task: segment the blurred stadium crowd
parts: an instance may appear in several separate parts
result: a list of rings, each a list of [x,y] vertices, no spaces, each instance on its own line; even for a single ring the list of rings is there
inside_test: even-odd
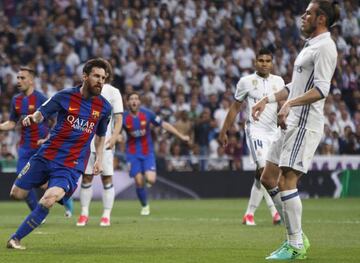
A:
[[[147,0],[49,0],[29,1],[3,0],[0,4],[0,118],[2,122],[8,119],[11,98],[17,92],[16,75],[20,65],[31,65],[37,72],[36,87],[49,97],[61,89],[74,86],[81,82],[82,63],[93,57],[104,57],[110,61],[114,69],[113,85],[119,88],[124,98],[129,91],[136,90],[142,95],[143,103],[186,134],[191,135],[193,142],[190,147],[160,132],[155,133],[158,170],[203,170],[242,169],[241,156],[248,154],[244,141],[244,122],[248,116],[241,114],[230,132],[229,146],[223,148],[219,146],[216,138],[233,98],[235,87],[239,78],[253,72],[256,51],[261,47],[268,47],[274,54],[274,74],[281,75],[287,83],[291,78],[293,62],[304,43],[299,30],[301,12],[305,9],[309,1],[249,0],[231,0],[227,1],[213,0]],[[339,51],[337,67],[332,83],[331,92],[326,102],[325,111],[327,119],[323,141],[318,149],[318,154],[326,155],[343,154],[360,154],[360,6],[357,0],[340,1],[342,7],[341,22],[331,30]],[[0,159],[16,159],[16,142],[19,136],[16,132],[0,132],[1,153]],[[120,143],[116,148],[119,164],[124,162],[124,145]]]

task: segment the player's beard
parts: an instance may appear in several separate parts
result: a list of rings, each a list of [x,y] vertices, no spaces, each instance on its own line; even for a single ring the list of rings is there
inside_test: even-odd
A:
[[[303,35],[304,36],[307,38],[311,36],[316,29],[316,20],[312,21],[309,27],[310,28],[305,28],[304,26],[301,30],[301,32]]]
[[[100,87],[102,86],[97,84],[93,85],[90,85],[92,84],[88,83],[89,88],[88,91],[89,89],[89,94],[92,96],[97,96],[101,94],[102,87]]]

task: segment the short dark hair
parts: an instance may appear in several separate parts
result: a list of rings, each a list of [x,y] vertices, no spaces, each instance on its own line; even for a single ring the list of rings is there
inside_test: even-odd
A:
[[[105,70],[106,74],[109,74],[109,71],[108,62],[105,62],[105,60],[101,58],[94,58],[96,59],[91,59],[86,62],[83,68],[83,73],[86,73],[84,74],[89,75],[94,67],[101,68]]]
[[[35,75],[35,70],[34,70],[31,68],[27,66],[24,66],[20,67],[19,71],[26,71],[33,77],[35,77],[36,73]]]
[[[273,55],[271,51],[267,48],[264,47],[262,48],[257,52],[256,57],[257,58],[262,55],[267,55],[271,56],[272,59]]]
[[[335,25],[340,16],[340,9],[339,4],[337,1],[319,0],[312,0],[312,3],[317,4],[318,4],[317,15],[321,15],[321,14],[325,15],[326,19],[326,24],[327,28],[329,28]]]
[[[107,65],[107,72],[106,70],[107,76],[105,82],[107,83],[111,83],[113,79],[113,72],[112,67],[109,61],[104,59],[104,61]]]
[[[129,100],[132,95],[137,95],[139,98],[140,100],[140,95],[137,91],[133,91],[127,94],[127,100]]]

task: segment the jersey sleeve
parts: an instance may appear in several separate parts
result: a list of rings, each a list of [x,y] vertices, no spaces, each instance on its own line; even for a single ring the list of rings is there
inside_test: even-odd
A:
[[[111,115],[111,111],[109,110],[99,121],[99,123],[97,127],[96,134],[97,135],[101,137],[105,136],[106,134],[108,124],[110,120]]]
[[[19,117],[17,113],[16,114],[15,105],[15,98],[13,97],[11,101],[10,115],[9,117],[10,121],[17,122],[19,119]]]
[[[52,97],[44,102],[39,108],[38,110],[43,116],[46,119],[50,117],[55,116],[56,113],[62,109],[61,104],[61,100],[63,96],[62,97],[61,93],[57,93]]]
[[[39,93],[39,99],[41,104],[43,104],[48,98],[44,95],[41,93]]]
[[[157,126],[161,126],[162,122],[162,120],[160,116],[158,116],[153,112],[149,111],[148,113],[150,118],[150,122],[154,125]]]
[[[328,95],[330,88],[331,80],[335,70],[337,59],[337,53],[335,47],[327,47],[325,48],[320,48],[316,50],[314,60],[314,85],[318,90],[324,98]]]
[[[113,114],[116,114],[123,113],[123,102],[121,94],[119,90],[115,89],[114,88],[113,97],[113,101],[112,106],[113,110]]]
[[[241,78],[238,82],[236,86],[236,89],[234,97],[237,101],[241,102],[246,98],[248,94],[248,90],[245,84],[246,84],[243,78]]]

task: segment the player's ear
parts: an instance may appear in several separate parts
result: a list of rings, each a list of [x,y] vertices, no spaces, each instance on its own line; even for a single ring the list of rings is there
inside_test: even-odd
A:
[[[327,17],[323,14],[321,14],[317,16],[318,25],[319,24],[323,26],[326,26],[327,21],[326,23]]]
[[[82,76],[82,80],[85,81],[87,80],[88,76],[86,73],[83,73]]]

